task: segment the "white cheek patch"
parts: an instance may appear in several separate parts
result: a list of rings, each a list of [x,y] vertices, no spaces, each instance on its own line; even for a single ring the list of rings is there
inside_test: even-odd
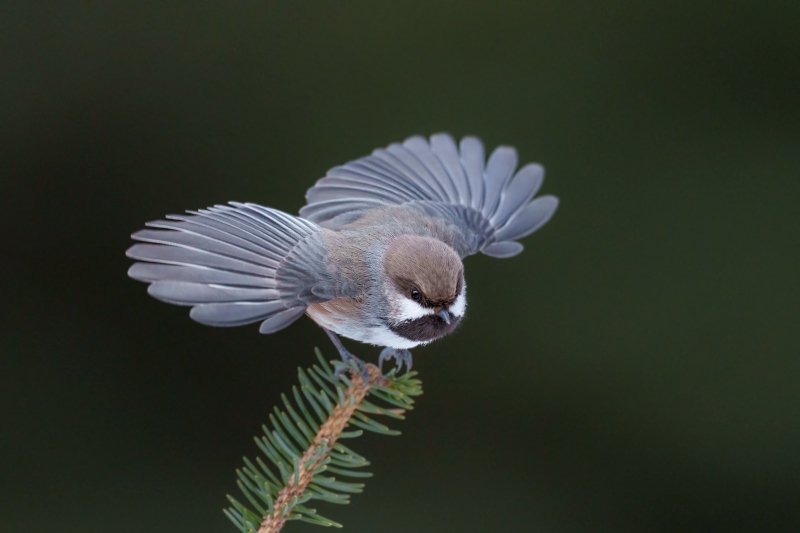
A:
[[[395,314],[394,318],[400,322],[417,319],[429,315],[433,314],[433,309],[423,307],[423,306],[412,300],[404,297],[400,297],[393,302],[395,305]]]
[[[466,303],[465,288],[463,288],[461,292],[456,299],[452,305],[448,309],[451,314],[457,317],[463,317],[465,312],[466,307]]]

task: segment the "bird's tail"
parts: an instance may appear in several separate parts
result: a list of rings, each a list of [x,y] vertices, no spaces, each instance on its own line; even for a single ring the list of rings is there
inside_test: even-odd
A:
[[[236,326],[262,321],[260,328],[261,333],[272,333],[289,325],[305,312],[305,306],[299,299],[288,297],[278,286],[278,270],[297,243],[319,231],[319,227],[312,222],[272,209],[253,204],[231,203],[231,206],[217,206],[184,215],[171,215],[164,220],[146,223],[149,228],[133,233],[132,238],[140,242],[127,250],[127,256],[140,261],[131,266],[127,274],[132,278],[149,283],[148,293],[159,300],[178,305],[192,306],[190,317],[201,323],[214,326]]]

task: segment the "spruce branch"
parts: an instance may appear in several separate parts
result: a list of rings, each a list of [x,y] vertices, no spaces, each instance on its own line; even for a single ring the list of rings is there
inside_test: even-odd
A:
[[[369,464],[367,460],[337,441],[342,439],[359,437],[366,430],[389,435],[398,435],[399,431],[393,430],[366,415],[382,415],[401,420],[414,403],[413,397],[422,393],[421,384],[413,371],[398,377],[394,370],[384,377],[376,365],[366,364],[368,380],[355,365],[348,367],[349,377],[336,378],[332,367],[316,349],[319,364],[306,371],[298,369],[300,388],[293,387],[294,404],[283,394],[284,412],[276,407],[270,418],[271,427],[263,426],[264,434],[255,441],[267,460],[257,457],[255,463],[244,457],[245,466],[237,471],[239,488],[256,511],[250,509],[229,495],[232,507],[223,511],[243,533],[277,533],[290,520],[302,520],[320,525],[342,527],[338,523],[317,514],[316,510],[303,505],[313,499],[342,504],[349,503],[349,494],[362,492],[364,484],[340,481],[329,474],[353,478],[367,478],[372,474],[357,470]],[[366,400],[368,396],[378,399],[379,403]],[[345,431],[351,426],[361,429]]]

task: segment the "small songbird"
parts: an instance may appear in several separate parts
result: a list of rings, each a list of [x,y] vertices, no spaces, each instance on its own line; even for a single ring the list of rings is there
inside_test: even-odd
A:
[[[483,142],[474,137],[464,137],[458,145],[449,134],[435,134],[428,140],[417,135],[328,171],[306,194],[307,203],[296,217],[258,204],[233,202],[145,224],[149,227],[131,235],[139,243],[131,247],[126,254],[137,261],[128,271],[129,277],[149,283],[148,294],[165,302],[192,307],[190,317],[211,326],[235,326],[259,322],[261,334],[279,331],[306,314],[326,331],[346,363],[364,364],[346,350],[336,335],[384,347],[378,362],[394,358],[399,367],[411,368],[410,348],[427,343],[453,332],[466,312],[466,287],[462,258],[478,252],[501,259],[519,254],[524,247],[516,241],[541,227],[556,212],[558,198],[547,195],[532,199],[543,182],[543,167],[529,163],[515,172],[518,161],[516,149],[500,145],[485,162]]]

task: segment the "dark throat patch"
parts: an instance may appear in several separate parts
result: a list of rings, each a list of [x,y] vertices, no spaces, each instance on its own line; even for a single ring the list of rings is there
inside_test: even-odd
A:
[[[441,317],[434,315],[427,315],[413,320],[408,320],[395,325],[391,325],[390,328],[393,332],[409,340],[420,342],[428,342],[446,335],[453,331],[460,321],[460,318],[453,316],[449,325]]]

